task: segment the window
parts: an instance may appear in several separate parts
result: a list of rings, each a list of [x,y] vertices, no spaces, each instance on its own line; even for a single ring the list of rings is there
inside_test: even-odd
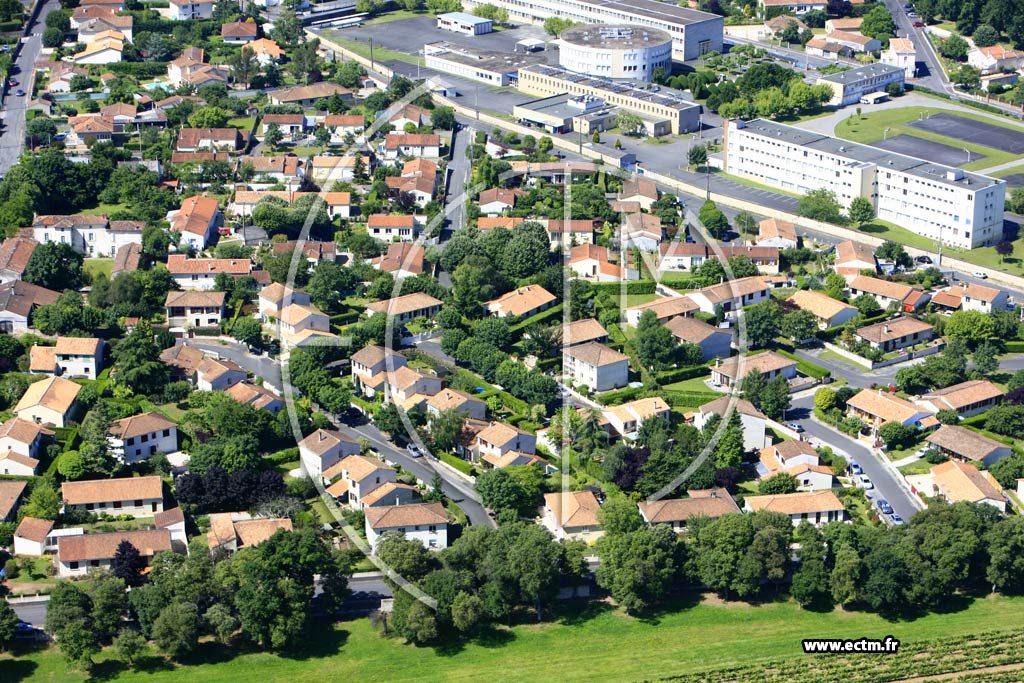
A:
[[[114,501],[113,504],[113,508],[116,509],[121,509],[122,507],[122,501]]]
[[[134,502],[134,507],[140,507],[143,505],[143,501],[140,499],[136,499]]]
[[[69,565],[69,569],[72,570],[76,570],[80,567],[78,562],[70,562]]]

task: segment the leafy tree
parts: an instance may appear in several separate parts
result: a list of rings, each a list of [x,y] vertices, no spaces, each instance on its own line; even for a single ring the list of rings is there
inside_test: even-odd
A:
[[[771,343],[780,332],[781,307],[775,301],[767,301],[751,306],[744,311],[743,316],[747,340],[752,347],[764,347]]]
[[[120,542],[117,547],[111,563],[110,571],[112,575],[121,579],[129,586],[138,586],[142,580],[141,571],[144,565],[139,550],[129,541],[125,539]]]
[[[742,234],[757,234],[759,229],[758,223],[753,215],[746,211],[740,211],[736,216],[734,220],[734,224],[737,230]]]
[[[40,480],[33,488],[25,505],[21,507],[25,515],[41,519],[56,520],[59,514],[61,503],[57,493],[51,486],[46,484],[44,480]]]
[[[797,552],[799,564],[792,578],[791,592],[794,598],[801,606],[820,605],[830,605],[832,600],[829,583],[829,574],[825,564],[826,547],[821,532],[815,527],[805,521],[795,531],[795,539],[800,546]]]
[[[642,133],[645,128],[643,119],[636,115],[622,109],[613,119],[613,125],[621,130],[627,135],[637,135]]]
[[[818,321],[814,314],[809,310],[799,309],[785,314],[782,318],[780,324],[780,331],[787,337],[795,342],[802,342],[814,338],[818,330]]]
[[[699,212],[698,217],[700,221],[713,237],[720,239],[728,229],[729,225],[728,220],[724,214],[718,208],[713,201],[707,200],[702,206]]]
[[[897,422],[888,422],[879,428],[879,435],[890,450],[898,449],[909,445],[912,441],[915,435],[915,431],[913,427]]]
[[[497,24],[503,24],[508,22],[508,11],[493,4],[486,4],[478,6],[473,9],[473,15],[490,20]]]
[[[270,37],[277,41],[292,45],[298,43],[302,40],[303,31],[301,22],[295,12],[289,9],[285,9],[278,14],[273,23],[273,30]]]
[[[841,216],[841,207],[833,192],[824,188],[820,188],[809,191],[799,199],[797,213],[802,216],[821,221],[834,223],[838,222]]]
[[[881,39],[883,36],[890,37],[896,35],[896,30],[895,23],[892,16],[884,4],[879,4],[874,6],[864,15],[860,30],[863,35]]]
[[[741,382],[741,397],[749,401],[756,407],[760,406],[761,399],[768,383],[764,375],[759,371],[755,369],[748,372],[743,378]]]
[[[866,198],[858,196],[852,200],[848,209],[848,214],[850,218],[860,226],[869,221],[875,219],[875,211],[872,202]]]
[[[908,267],[912,265],[912,260],[905,250],[902,244],[891,240],[885,242],[876,249],[876,255],[880,260],[889,261],[900,267]]]
[[[219,642],[226,644],[229,642],[231,637],[238,628],[239,622],[228,607],[221,603],[216,603],[207,609],[202,618],[214,634]]]
[[[435,446],[442,451],[451,451],[465,423],[465,416],[454,410],[444,410],[431,418],[430,423],[431,438]]]
[[[460,632],[469,632],[485,617],[485,610],[482,600],[477,596],[462,591],[456,595],[451,608],[451,615],[453,624]]]
[[[782,419],[790,406],[791,399],[790,395],[788,382],[783,375],[778,375],[768,383],[763,392],[760,403],[760,408],[765,415],[772,419]]]
[[[530,495],[510,473],[508,468],[490,470],[477,477],[475,488],[485,506],[497,512],[510,511],[529,514]]]
[[[90,624],[99,639],[106,642],[116,634],[127,607],[127,600],[125,590],[126,585],[123,580],[110,574],[101,574],[91,579],[88,587],[88,591],[91,601]]]
[[[863,594],[862,587],[863,565],[857,550],[852,544],[846,543],[839,547],[835,554],[835,561],[830,576],[830,589],[833,600],[839,605],[846,606],[861,599]]]
[[[990,558],[986,571],[986,578],[994,590],[1017,593],[1024,589],[1024,518],[1013,516],[1001,519],[993,525],[986,535],[985,542]]]
[[[962,61],[966,59],[969,51],[969,45],[964,38],[957,34],[953,34],[948,38],[942,40],[939,44],[939,52],[944,57],[958,61]]]
[[[645,367],[655,370],[663,369],[670,364],[675,352],[675,343],[671,332],[659,322],[653,311],[648,310],[643,313],[638,321],[634,342],[638,357]]]
[[[992,25],[984,24],[977,27],[972,35],[972,39],[977,47],[987,47],[995,45],[999,40],[1000,36],[998,32]]]
[[[284,135],[277,123],[272,123],[268,125],[264,135],[264,143],[271,148],[274,148],[282,142]],[[361,158],[361,155],[357,155],[357,158]]]
[[[688,161],[689,165],[699,170],[699,168],[707,163],[708,159],[707,148],[703,145],[693,145],[688,151]]]
[[[998,242],[995,248],[996,252],[1000,257],[1001,262],[1005,262],[1007,257],[1013,254],[1014,247],[1012,242],[1004,239]]]
[[[999,369],[999,361],[997,356],[1000,352],[1000,346],[990,341],[982,341],[975,349],[972,355],[972,361],[975,372],[983,376],[991,375]]]
[[[981,311],[971,310],[955,311],[946,323],[944,330],[945,335],[951,339],[961,339],[971,342],[994,338],[995,324],[992,318]]]
[[[781,472],[761,481],[758,486],[758,493],[761,495],[774,495],[792,493],[797,490],[797,481],[793,476],[785,472]]]
[[[949,71],[949,79],[955,84],[966,90],[973,90],[979,87],[981,83],[981,71],[976,67],[966,64],[962,64]]]
[[[160,392],[166,383],[167,367],[159,358],[161,350],[153,341],[153,333],[148,321],[143,320],[133,329],[131,333],[114,348],[112,355],[117,371],[117,382],[139,394],[155,394]]]
[[[189,118],[189,123],[192,128],[221,128],[225,126],[230,117],[229,112],[218,107],[202,107],[194,112]]]
[[[13,608],[10,607],[6,597],[0,596],[0,650],[5,649],[8,645],[12,643],[16,634],[16,629],[19,619]]]
[[[815,410],[824,413],[838,407],[836,392],[827,387],[822,387],[815,392],[814,399]]]
[[[510,330],[507,322],[503,318],[493,317],[488,317],[481,320],[477,325],[474,331],[474,337],[485,343],[489,343],[496,347],[501,348],[505,347],[510,341]]]
[[[851,302],[859,311],[862,316],[867,317],[871,317],[881,313],[881,308],[876,299],[871,294],[861,294],[854,298]]]
[[[76,662],[88,662],[99,649],[99,635],[92,627],[92,601],[88,594],[79,587],[69,582],[59,582],[51,593],[47,604],[46,631],[56,638],[59,647],[69,661]]]
[[[618,534],[607,534],[598,541],[598,553],[601,558],[601,564],[597,571],[597,580],[628,613],[642,610],[663,598],[668,592],[678,572],[677,562],[679,544],[674,532],[666,525],[656,525]]]
[[[544,20],[543,26],[546,33],[552,36],[558,36],[565,30],[575,25],[573,21],[559,17],[550,17]]]
[[[602,506],[598,513],[598,518],[607,535],[626,534],[636,531],[643,527],[643,522],[635,501],[625,496],[612,496]]]
[[[28,261],[22,279],[26,282],[59,292],[77,289],[86,283],[86,276],[82,269],[84,259],[83,255],[75,251],[70,244],[61,242],[47,242],[37,246]]]
[[[126,628],[121,630],[117,636],[113,639],[113,648],[119,659],[124,661],[131,666],[139,655],[145,651],[146,647],[146,640],[136,629]]]
[[[262,349],[263,343],[262,327],[261,323],[251,316],[240,316],[234,323],[231,328],[231,333],[234,338],[240,342],[256,349]]]
[[[199,622],[197,609],[195,605],[181,602],[173,602],[165,607],[160,613],[153,626],[153,639],[159,649],[175,659],[179,659],[192,652],[198,644],[199,630]]]

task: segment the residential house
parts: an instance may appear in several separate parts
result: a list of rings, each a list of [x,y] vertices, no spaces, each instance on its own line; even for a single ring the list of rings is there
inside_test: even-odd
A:
[[[887,321],[859,328],[854,332],[857,338],[867,343],[873,348],[885,352],[893,351],[916,345],[931,340],[934,335],[932,324],[907,316],[902,316]]]
[[[817,450],[807,442],[788,440],[762,448],[759,453],[759,461],[756,465],[758,478],[763,481],[781,473],[788,474],[796,480],[798,490],[809,491],[831,489],[836,481],[831,468],[821,465]]]
[[[926,437],[926,442],[950,458],[966,463],[979,463],[987,468],[999,461],[1014,454],[1012,447],[989,438],[971,429],[955,425],[944,425]]]
[[[880,40],[854,31],[836,30],[827,34],[826,38],[829,42],[836,43],[847,49],[853,54],[877,54],[881,49],[882,44]]]
[[[505,423],[497,422],[491,422],[476,434],[476,441],[473,449],[476,459],[491,461],[499,459],[511,452],[532,455],[536,454],[536,436],[530,433]]]
[[[413,215],[391,214],[375,214],[369,216],[367,222],[367,233],[373,237],[388,242],[396,240],[407,241],[412,241],[416,239],[419,233],[419,227]]]
[[[207,534],[208,547],[213,551],[232,553],[247,547],[254,547],[267,540],[281,530],[288,532],[293,530],[292,520],[285,518],[252,518],[246,513],[226,512],[209,515],[210,528]]]
[[[419,496],[419,490],[414,486],[388,482],[367,494],[362,499],[364,509],[374,507],[391,507],[410,504],[415,502]]]
[[[28,330],[30,317],[36,306],[55,303],[61,294],[20,280],[0,284],[0,333],[21,333]]]
[[[421,542],[428,549],[442,549],[448,546],[448,530],[449,516],[442,503],[418,503],[381,507],[368,507],[364,509],[366,535],[368,544],[375,549],[381,537],[386,534],[395,533],[402,535],[406,540]]]
[[[353,386],[371,398],[377,392],[383,392],[386,381],[387,373],[393,373],[398,367],[404,367],[407,363],[407,359],[401,354],[377,345],[370,345],[361,349],[350,357]]]
[[[905,312],[912,312],[927,303],[929,297],[922,289],[902,283],[889,281],[867,276],[858,275],[849,284],[849,290],[851,299],[863,294],[871,295],[882,309],[888,309],[891,305],[897,310]]]
[[[503,469],[509,467],[522,467],[535,465],[539,465],[543,468],[545,473],[556,471],[546,460],[535,455],[527,454],[515,451],[510,451],[501,456],[488,455],[483,457],[481,461],[485,466],[494,469]]]
[[[38,243],[35,239],[17,236],[5,238],[0,245],[0,284],[4,284],[21,279],[30,257]]]
[[[179,234],[182,240],[195,250],[200,251],[206,248],[212,239],[223,219],[217,200],[212,198],[197,195],[185,199],[179,210],[168,213],[167,218],[170,224],[171,231]],[[175,254],[168,258],[179,257],[184,260],[183,255]]]
[[[736,312],[747,306],[760,303],[770,298],[770,287],[762,276],[753,276],[726,281],[722,283],[692,291],[685,294],[703,313],[716,314],[716,307],[720,307],[725,313]]]
[[[664,238],[664,230],[660,218],[654,214],[634,213],[626,216],[621,226],[620,240],[623,247],[634,247],[642,251],[653,252],[658,250],[660,244]]]
[[[133,243],[129,243],[118,248],[115,254],[111,268],[111,279],[115,278],[122,273],[134,272],[139,269],[142,259],[142,249],[141,244]]]
[[[606,408],[602,411],[602,417],[611,431],[623,438],[631,441],[636,439],[643,422],[650,419],[660,419],[667,423],[670,418],[670,408],[666,401],[660,397],[654,396],[635,400],[612,407]]]
[[[1006,291],[974,283],[962,283],[958,292],[960,296],[962,310],[974,310],[989,314],[997,310],[1005,310],[1008,306],[1008,295]],[[953,291],[957,288],[951,287],[949,291]]]
[[[725,488],[714,488],[703,490],[687,490],[688,498],[668,499],[640,502],[638,506],[642,518],[647,525],[664,524],[668,525],[676,532],[686,531],[690,519],[699,518],[716,519],[727,514],[740,513],[740,508]]]
[[[247,378],[247,372],[231,360],[207,358],[196,368],[196,386],[199,391],[215,391],[222,392]]]
[[[193,152],[205,150],[235,152],[241,150],[245,145],[247,135],[242,131],[235,128],[183,128],[179,131],[176,146],[176,150],[180,152]]]
[[[76,398],[82,387],[76,383],[60,377],[52,376],[30,384],[12,411],[17,417],[43,425],[52,425],[59,428],[65,427],[77,412]]]
[[[743,432],[744,446],[745,451],[758,451],[765,446],[765,431],[767,419],[749,400],[728,396],[724,396],[699,407],[693,417],[693,425],[699,429],[704,429],[712,415],[717,415],[724,420],[731,418],[730,407],[739,413]]]
[[[427,123],[430,117],[430,111],[414,104],[405,104],[396,108],[396,104],[383,112],[379,112],[376,118],[377,120],[384,119],[393,126],[397,130],[403,130],[405,126],[410,124],[418,128]]]
[[[265,137],[271,126],[276,125],[283,135],[285,140],[297,141],[304,137],[305,132],[312,127],[312,121],[302,114],[265,114],[262,120],[262,130]]]
[[[944,410],[953,410],[962,418],[970,417],[981,414],[1001,403],[1005,394],[998,386],[987,380],[972,380],[923,394],[914,401],[918,406],[935,413]]]
[[[68,122],[72,127],[65,140],[66,145],[73,147],[87,145],[91,142],[112,141],[115,131],[115,125],[111,119],[98,115],[84,115],[69,118]]]
[[[315,479],[346,457],[360,454],[360,447],[357,442],[341,432],[333,430],[317,429],[299,442],[299,450],[300,460],[306,473]]]
[[[124,132],[126,126],[133,124],[137,115],[137,107],[133,104],[119,102],[99,108],[99,115],[113,122],[115,132]]]
[[[711,368],[711,377],[713,382],[727,388],[738,387],[744,378],[752,372],[758,372],[764,377],[765,381],[770,381],[779,376],[792,380],[796,375],[797,362],[773,351],[767,351],[750,356],[736,356],[720,361]]]
[[[846,277],[848,281],[861,275],[861,271],[877,272],[878,267],[873,248],[850,240],[836,244],[834,267],[837,273]]]
[[[513,209],[518,197],[525,196],[529,193],[524,190],[504,188],[494,188],[481,191],[478,197],[478,203],[481,215],[488,216],[498,215]]]
[[[311,105],[321,99],[325,99],[333,95],[337,95],[346,101],[352,101],[353,97],[352,91],[329,81],[323,81],[315,84],[285,88],[268,92],[269,103],[273,105],[294,104],[302,106]],[[254,43],[250,43],[251,48]]]
[[[813,10],[826,10],[827,6],[827,0],[758,0],[758,10],[761,15],[765,16],[771,11],[779,11],[790,14],[801,15]]]
[[[273,318],[280,317],[283,308],[292,304],[296,304],[307,307],[310,303],[309,294],[302,290],[296,290],[289,286],[279,283],[273,283],[261,289],[258,295],[258,314],[265,318]]]
[[[357,510],[362,508],[362,498],[386,483],[396,483],[396,471],[375,459],[359,455],[348,455],[338,463],[342,481],[346,484],[347,503]]]
[[[108,430],[111,451],[122,463],[131,464],[144,460],[157,453],[164,454],[172,453],[178,450],[178,433],[176,423],[155,412],[148,412],[112,421]]]
[[[579,245],[588,245],[593,243],[595,228],[603,226],[603,220],[598,218],[593,220],[585,219],[546,219],[538,221],[546,227],[552,251],[559,248],[563,251],[570,250]],[[639,275],[632,271],[626,271],[626,279],[638,279]]]
[[[564,348],[563,353],[567,378],[574,386],[585,387],[590,391],[605,391],[626,386],[629,381],[629,357],[603,344],[595,342],[589,342]]]
[[[181,254],[170,254],[167,260],[167,268],[177,285],[183,289],[209,292],[215,288],[217,276],[223,273],[236,278],[251,274],[252,264],[249,259],[193,259]]]
[[[110,479],[68,481],[62,482],[62,512],[69,512],[74,510],[119,515],[130,515],[135,518],[148,518],[164,510],[162,478],[155,476],[150,476]]]
[[[168,326],[175,327],[206,328],[218,326],[225,315],[225,293],[208,291],[168,291],[165,301],[165,309]]]
[[[276,327],[281,340],[291,346],[301,346],[316,337],[331,337],[330,317],[315,307],[293,303],[283,307],[279,316],[276,320]]]
[[[54,94],[61,94],[71,92],[71,82],[74,76],[88,76],[88,70],[83,67],[79,67],[69,62],[54,62],[49,67],[49,77],[46,88],[47,92]]]
[[[400,177],[389,176],[385,178],[386,184],[396,196],[402,194],[407,194],[412,196],[416,205],[422,207],[432,200],[437,187],[438,179],[435,163],[424,159],[414,159],[407,162],[403,168],[407,169],[413,164],[419,164],[423,171],[404,171]]]
[[[824,329],[840,326],[859,315],[859,311],[856,307],[841,301],[836,300],[821,292],[812,290],[798,290],[787,301],[801,310],[810,311],[816,318],[819,328]]]
[[[366,174],[372,173],[373,158],[367,154],[349,154],[342,156],[329,156],[319,155],[312,157],[310,165],[310,173],[314,181],[322,185],[328,185],[337,181],[357,181],[356,174],[356,160],[360,158]],[[366,182],[362,180],[358,182]]]
[[[314,267],[321,262],[327,260],[337,263],[341,262],[340,256],[337,250],[337,245],[332,241],[327,242],[314,240],[308,240],[300,244],[311,267]],[[271,245],[271,253],[278,254],[289,253],[300,247],[297,241],[276,242]],[[330,197],[326,202],[329,213],[331,209],[331,202]],[[348,193],[326,193],[327,195],[344,194],[346,201]],[[299,300],[294,303],[304,303]]]
[[[83,535],[84,529],[78,528],[54,529],[54,521],[25,516],[19,524],[14,533],[13,549],[15,556],[26,557],[38,557],[57,551],[57,539],[63,536]]]
[[[205,357],[202,351],[185,343],[179,343],[162,351],[159,360],[169,367],[171,381],[178,381],[182,380],[194,382],[195,374]]]
[[[607,343],[609,337],[606,329],[594,318],[577,320],[557,328],[557,333],[563,346],[568,346],[590,342]]]
[[[258,27],[256,23],[252,22],[237,21],[222,24],[221,29],[221,36],[224,43],[234,45],[244,45],[256,39]]]
[[[485,313],[502,317],[515,316],[521,319],[526,319],[551,307],[556,304],[556,297],[539,285],[527,285],[518,288],[484,304]]]
[[[420,407],[430,397],[440,392],[442,388],[441,380],[434,376],[403,366],[391,372],[384,378],[384,384],[385,400],[395,403],[403,407],[407,412]]]
[[[990,505],[1002,512],[1007,512],[1006,499],[1002,492],[1002,487],[990,472],[980,470],[972,464],[953,459],[930,468],[934,486],[934,494],[950,503],[965,502]]]
[[[167,529],[155,529],[63,536],[57,538],[56,564],[58,577],[63,579],[84,576],[90,571],[109,569],[119,546],[123,541],[127,541],[139,551],[140,562],[147,567],[157,553],[173,550],[171,532]]]
[[[404,157],[417,157],[436,158],[440,157],[440,136],[436,134],[396,133],[388,133],[385,138],[380,150],[385,159],[398,159]]]
[[[122,247],[129,244],[141,244],[144,223],[140,221],[109,221],[106,216],[97,215],[75,214],[77,215],[39,215],[33,221],[32,234],[35,241],[39,243],[57,242],[70,244],[76,251],[90,257],[101,257],[112,256]]]
[[[635,327],[644,313],[649,310],[654,313],[656,320],[663,323],[680,316],[691,316],[699,309],[698,304],[686,296],[680,295],[660,298],[653,301],[625,308],[626,324]]]
[[[639,272],[609,261],[608,248],[591,244],[584,244],[570,248],[570,270],[578,277],[599,282],[615,282],[625,280],[634,280],[639,278]]]
[[[124,45],[123,35],[119,32],[106,30],[99,33],[93,42],[87,44],[83,50],[72,57],[73,61],[76,65],[91,64],[105,64],[122,61]]]
[[[862,419],[868,427],[876,431],[884,424],[888,422],[895,422],[910,426],[919,426],[921,420],[933,414],[929,411],[895,395],[881,390],[863,389],[847,401],[848,414]]]
[[[17,511],[23,501],[23,495],[27,486],[28,482],[24,480],[0,480],[0,522],[14,521]]]
[[[789,249],[796,248],[798,243],[795,225],[790,222],[774,218],[769,218],[758,222],[759,230],[755,242],[758,246],[773,246],[782,249]]]
[[[546,528],[559,540],[565,539],[580,540],[592,543],[605,534],[598,517],[600,506],[593,492],[589,490],[577,491],[549,493],[544,495],[544,504],[541,515],[541,524]]]
[[[0,475],[7,476],[15,476],[28,477],[36,475],[39,464],[38,458],[27,456],[9,449],[5,450],[0,450]],[[21,421],[18,417],[12,419]]]
[[[642,177],[637,177],[624,180],[622,190],[617,197],[619,201],[637,202],[644,211],[651,211],[653,204],[658,200],[658,192],[656,184],[652,180]]]
[[[247,45],[262,68],[265,68],[271,64],[279,61],[285,54],[285,50],[279,47],[275,41],[267,38],[261,38],[250,42]]]
[[[482,420],[486,418],[487,406],[485,402],[461,391],[449,388],[445,388],[432,396],[427,401],[427,411],[429,415],[435,416],[449,410],[473,419]]]
[[[36,373],[55,374],[70,378],[79,378],[96,379],[103,367],[103,356],[106,343],[100,339],[92,338],[58,337],[55,347],[47,347],[36,345],[30,351],[30,371]]]
[[[374,268],[383,272],[391,273],[396,280],[400,280],[418,275],[424,272],[424,250],[422,246],[404,242],[390,244],[386,254],[371,259],[370,263]]]
[[[349,133],[357,137],[365,128],[365,117],[361,115],[326,115],[323,119],[322,125],[330,130],[332,134],[331,142],[337,144],[343,143],[345,138]]]
[[[170,16],[173,20],[180,21],[207,19],[212,16],[214,4],[213,0],[170,0]]]
[[[889,38],[889,47],[881,52],[880,61],[884,64],[900,67],[904,69],[905,79],[910,79],[916,77],[916,49],[914,43],[908,38]]]
[[[443,302],[431,296],[420,292],[371,303],[366,308],[367,317],[382,313],[389,316],[394,316],[396,322],[402,324],[413,321],[417,318],[433,318],[440,310]]]
[[[834,492],[828,491],[810,491],[776,495],[748,496],[745,499],[744,511],[753,512],[761,510],[786,514],[790,517],[794,527],[805,521],[819,527],[827,523],[844,521],[846,517],[846,509]]]
[[[54,435],[53,433],[34,422],[17,417],[13,417],[0,424],[0,453],[15,454],[25,459],[38,462],[41,457],[41,445],[45,437]]]
[[[172,546],[173,552],[183,553],[187,553],[188,537],[186,531],[185,517],[184,512],[181,507],[176,507],[157,514],[153,517],[153,523],[156,529],[168,531],[171,536]]]
[[[998,44],[992,46],[972,49],[968,55],[968,64],[980,70],[984,74],[1017,70],[1024,66],[1024,51],[1011,49]]]
[[[289,154],[284,155],[262,156],[247,155],[239,158],[240,164],[249,164],[252,168],[256,178],[267,179],[282,183],[297,183],[304,177],[303,160],[296,156]],[[282,197],[281,194],[261,194],[259,198],[266,196],[277,196],[283,198],[290,203],[296,198],[304,193],[291,192]],[[236,195],[236,204],[238,199]]]
[[[224,392],[229,398],[241,403],[250,406],[256,410],[265,410],[275,415],[285,407],[284,399],[263,385],[255,384],[247,381],[243,381],[233,385]]]
[[[732,346],[732,336],[730,332],[711,325],[695,318],[677,316],[664,323],[678,343],[690,343],[698,346],[701,350],[705,361],[717,358],[726,358],[731,354]]]

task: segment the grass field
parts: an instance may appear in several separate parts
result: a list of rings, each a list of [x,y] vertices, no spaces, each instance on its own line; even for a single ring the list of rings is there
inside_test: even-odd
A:
[[[325,36],[330,40],[364,58],[371,59],[371,50],[369,44],[343,37],[343,33],[335,31],[325,31]],[[378,46],[372,49],[372,59],[378,62],[397,60],[412,64],[417,64],[418,60],[416,56],[383,48]]]
[[[113,259],[86,259],[83,264],[83,268],[91,277],[95,277],[100,274],[104,274],[108,278],[111,276]]]
[[[253,653],[231,658],[215,644],[204,644],[193,665],[179,670],[160,664],[143,671],[120,671],[120,664],[97,665],[93,680],[158,683],[202,682],[227,683],[358,680],[362,683],[413,683],[440,682],[593,683],[651,680],[676,674],[772,660],[803,658],[800,639],[813,636],[840,638],[895,636],[904,643],[1016,628],[1024,599],[990,598],[970,601],[960,610],[908,620],[889,620],[873,614],[837,611],[830,613],[803,611],[790,602],[759,605],[725,604],[714,599],[641,620],[624,616],[604,603],[588,603],[563,616],[558,622],[493,629],[467,643],[451,642],[437,648],[417,647],[377,636],[366,619],[341,623],[335,629],[314,629],[311,638],[287,656]],[[57,650],[26,653],[14,664],[8,655],[0,655],[4,681],[23,683],[59,682],[72,683],[90,680],[84,672],[69,670]]]
[[[696,377],[663,386],[662,390],[673,391],[698,392],[715,393],[705,383],[706,377]]]
[[[945,144],[959,149],[965,148],[977,153],[986,155],[986,158],[961,166],[965,169],[974,171],[1016,160],[1018,156],[1011,153],[914,128],[907,124],[929,115],[945,113],[1018,131],[1023,128],[996,119],[969,112],[948,110],[929,107],[900,107],[865,113],[860,116],[854,114],[835,125],[835,135],[848,140],[863,143],[870,143],[881,140],[886,136],[886,128],[890,129],[888,135],[904,134]]]

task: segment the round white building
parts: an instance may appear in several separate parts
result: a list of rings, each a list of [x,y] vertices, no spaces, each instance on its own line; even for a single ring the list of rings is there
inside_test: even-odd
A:
[[[672,37],[665,30],[625,24],[619,25],[590,24],[569,28],[560,35],[560,65],[569,70],[590,75],[616,79],[651,80],[654,70],[660,66],[670,71],[672,54]]]

